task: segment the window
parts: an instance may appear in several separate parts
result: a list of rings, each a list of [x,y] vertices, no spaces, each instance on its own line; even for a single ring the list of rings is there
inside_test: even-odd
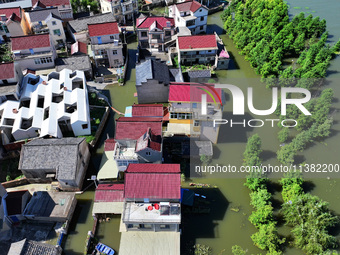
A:
[[[85,129],[89,128],[88,127],[88,124],[82,124],[82,128]]]
[[[205,16],[204,18],[204,16],[200,18],[200,21],[204,21]]]
[[[171,31],[165,31],[165,36],[171,36]]]
[[[160,225],[160,229],[169,229],[170,227],[170,225],[162,224]]]
[[[40,58],[39,60],[41,64],[50,63],[54,62],[53,61],[51,57],[42,57],[44,58]]]
[[[3,25],[5,26],[3,27],[6,33],[9,33],[9,31],[7,27],[8,26]]]
[[[200,122],[198,120],[194,120],[194,127],[196,127],[200,126]]]
[[[56,21],[52,21],[52,25],[54,26],[57,25]]]
[[[116,50],[114,50],[112,51],[113,55],[117,55],[118,53],[118,51]]]
[[[200,30],[203,30],[204,28],[204,26],[200,26]]]
[[[53,34],[56,35],[60,36],[61,34],[61,33],[60,29],[55,29],[54,31],[53,29]]]
[[[151,152],[146,152],[146,156],[150,156],[151,154]]]
[[[147,32],[143,31],[142,33],[141,31],[141,37],[147,37]]]
[[[102,44],[102,42],[101,37],[97,37],[98,43],[98,44]]]
[[[202,9],[200,9],[199,12],[202,12]]]
[[[110,36],[111,41],[112,40],[115,39],[114,36]]]

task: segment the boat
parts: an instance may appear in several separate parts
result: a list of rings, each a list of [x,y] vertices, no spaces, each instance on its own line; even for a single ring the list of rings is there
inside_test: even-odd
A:
[[[98,243],[96,246],[96,250],[97,250],[101,253],[99,254],[111,255],[115,254],[115,251],[113,249],[106,245],[101,243]]]

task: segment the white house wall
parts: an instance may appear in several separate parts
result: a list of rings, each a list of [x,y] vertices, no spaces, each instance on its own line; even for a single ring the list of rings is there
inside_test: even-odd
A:
[[[29,108],[25,107],[19,108],[20,102],[16,101],[7,101],[0,105],[1,118],[0,125],[1,129],[7,128],[12,130],[12,134],[15,140],[21,140],[29,138],[49,136],[61,138],[63,136],[58,123],[59,120],[70,120],[70,125],[75,136],[84,135],[89,135],[91,132],[89,106],[84,72],[80,71],[76,71],[74,77],[70,78],[72,71],[68,69],[64,69],[59,74],[59,79],[51,79],[48,81],[48,76],[40,76],[40,80],[35,86],[28,83],[29,78],[35,78],[36,76],[29,74],[24,77],[23,84],[24,89],[20,100],[30,99]],[[32,118],[32,125],[27,129],[21,129],[22,118],[27,119]],[[72,90],[72,80],[81,79],[83,83],[81,88],[76,88]],[[72,113],[65,112],[66,105],[72,105],[77,104],[77,109]],[[63,95],[63,99],[58,103],[52,101],[52,94]],[[5,125],[5,118],[14,120],[13,126]],[[44,99],[43,107],[38,107],[38,101],[39,97]],[[44,121],[45,110],[49,108],[49,115]],[[19,113],[13,113],[13,109],[17,109]],[[47,82],[47,85],[42,84],[43,80]],[[66,91],[61,84],[68,89]]]

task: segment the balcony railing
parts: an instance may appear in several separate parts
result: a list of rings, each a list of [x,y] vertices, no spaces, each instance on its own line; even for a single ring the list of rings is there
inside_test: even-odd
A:
[[[163,40],[161,39],[152,39],[151,38],[150,43],[163,43]]]
[[[32,58],[44,55],[52,55],[52,52],[50,51],[45,51],[41,52],[34,52],[34,54],[26,53],[14,54],[14,59],[18,59],[27,58],[33,57]]]

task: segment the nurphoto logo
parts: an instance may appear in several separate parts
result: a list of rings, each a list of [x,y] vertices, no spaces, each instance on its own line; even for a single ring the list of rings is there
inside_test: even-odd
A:
[[[245,97],[243,91],[237,86],[229,84],[220,84],[210,85],[202,84],[205,88],[199,87],[195,87],[207,93],[201,95],[201,115],[208,115],[208,110],[207,96],[210,96],[216,105],[218,100],[222,106],[222,100],[216,89],[228,89],[231,93],[233,100],[232,111],[233,115],[241,116],[245,114]],[[294,105],[305,115],[311,115],[311,113],[302,105],[306,103],[311,99],[311,94],[309,90],[302,88],[284,87],[286,88],[281,88],[281,115],[285,116],[287,111],[287,105]],[[248,86],[247,93],[247,105],[250,112],[255,115],[266,116],[273,114],[278,106],[278,87],[272,87],[272,104],[269,109],[261,110],[255,108],[254,103],[253,88]],[[279,119],[267,119],[263,120],[259,119],[252,119],[247,121],[248,126],[253,127],[262,127],[266,121],[271,122],[273,127],[276,121],[280,121]],[[242,122],[233,122],[232,120],[222,119],[216,119],[212,118],[214,127],[218,125],[226,124],[230,123],[231,127],[234,125],[241,125],[246,126],[246,122],[245,118]],[[297,121],[293,119],[286,119],[281,121],[281,126],[288,127],[293,127],[297,125]],[[302,97],[296,98],[291,98],[287,95],[292,95],[294,94]],[[288,122],[293,123],[288,125]]]

